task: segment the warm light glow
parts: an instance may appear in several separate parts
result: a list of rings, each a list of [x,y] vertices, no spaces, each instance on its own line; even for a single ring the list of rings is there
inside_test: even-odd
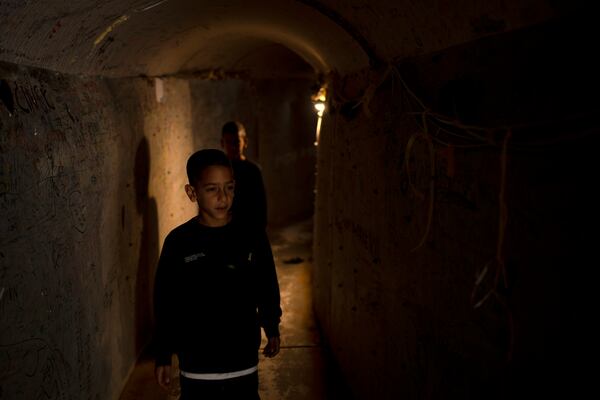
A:
[[[314,145],[318,146],[321,127],[323,115],[326,108],[327,92],[326,86],[322,86],[317,93],[311,96],[311,99],[314,105],[314,107],[317,112],[318,118]]]
[[[312,97],[312,101],[315,102],[325,102],[326,100],[327,91],[325,86],[321,87],[320,87],[319,91],[315,94]]]
[[[318,117],[318,119],[316,131],[316,139],[314,143],[315,146],[318,146],[318,143],[320,134],[322,119],[322,112],[321,112]]]

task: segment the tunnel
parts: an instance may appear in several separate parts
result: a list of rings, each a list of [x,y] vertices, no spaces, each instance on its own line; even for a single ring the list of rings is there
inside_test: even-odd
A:
[[[166,234],[198,212],[185,196],[185,159],[200,148],[220,148],[220,129],[225,120],[242,120],[248,132],[248,157],[261,165],[267,192],[269,229],[275,231],[298,221],[311,220],[311,302],[322,340],[350,394],[338,398],[373,399],[495,399],[542,398],[559,393],[574,399],[589,381],[583,360],[593,337],[593,272],[597,263],[598,222],[597,171],[599,84],[593,14],[584,3],[546,0],[437,1],[336,0],[181,0],[73,1],[5,0],[0,8],[0,399],[118,399],[152,334],[152,290],[156,265]]]

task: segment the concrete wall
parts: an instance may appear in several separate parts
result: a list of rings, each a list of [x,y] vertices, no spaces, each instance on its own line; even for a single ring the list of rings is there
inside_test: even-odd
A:
[[[559,22],[491,38],[399,63],[384,80],[384,70],[335,79],[333,111],[326,116],[318,158],[314,274],[316,311],[326,337],[358,399],[516,398],[546,395],[579,387],[568,383],[568,370],[577,370],[579,363],[566,363],[585,353],[582,339],[569,340],[587,331],[582,325],[588,291],[577,275],[584,277],[595,246],[597,217],[594,187],[599,128],[596,118],[598,101],[582,93],[598,93],[597,63],[586,50],[585,38],[592,39],[591,30]],[[459,121],[495,129],[481,131],[452,126],[432,116],[422,119],[422,108],[399,78],[428,106],[428,111],[446,114],[453,125]],[[514,126],[503,161],[503,144],[508,132],[503,126]],[[374,96],[361,97],[371,81]]]
[[[230,79],[221,81],[191,80],[193,127],[196,148],[210,147],[220,148],[220,133],[223,124],[230,120],[240,120],[246,128],[249,141],[247,157],[261,166],[267,193],[268,213],[269,225],[274,226],[293,220],[312,216],[314,205],[314,171],[316,160],[316,151],[313,144],[316,126],[316,117],[310,100],[312,81],[305,79],[281,80],[244,80]]]
[[[101,79],[81,78],[3,64],[0,68],[2,99],[0,106],[0,217],[1,223],[0,244],[0,358],[2,362],[2,398],[19,398],[107,399],[116,398],[142,347],[150,337],[149,293],[158,246],[166,231],[195,212],[194,207],[184,207],[182,186],[185,176],[177,167],[193,147],[189,127],[189,97],[186,86],[176,82],[167,91],[165,104],[156,103],[153,85],[144,80],[122,81],[115,84]],[[122,99],[116,102],[113,92]]]
[[[198,207],[187,199],[183,188],[186,182],[185,163],[189,155],[201,147],[219,147],[220,126],[227,119],[238,118],[246,123],[253,142],[249,154],[263,166],[272,222],[312,214],[314,165],[313,123],[308,82],[265,81],[252,84],[240,81],[188,81],[180,79],[119,79],[83,78],[6,64],[0,65],[0,218],[2,222],[0,236],[0,358],[2,362],[2,395],[11,398],[36,398],[45,392],[52,398],[116,398],[152,331],[151,298],[155,266],[163,239],[170,230],[195,215]]]

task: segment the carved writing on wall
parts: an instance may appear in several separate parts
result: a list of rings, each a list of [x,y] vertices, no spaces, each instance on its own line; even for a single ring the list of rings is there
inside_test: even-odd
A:
[[[44,339],[35,338],[8,345],[0,345],[0,382],[2,382],[2,398],[13,399],[35,399],[64,400],[75,399],[68,394],[67,389],[71,383],[69,378],[71,371],[60,351],[49,345]],[[23,381],[27,381],[27,385],[19,384]]]
[[[111,389],[102,383],[107,381],[103,374],[110,373],[99,345],[102,326],[104,295],[100,232],[102,217],[101,201],[110,164],[104,161],[115,143],[113,109],[107,89],[99,83],[21,68],[6,75],[3,81],[10,91],[14,102],[13,112],[0,106],[0,249],[0,398],[53,399],[105,398]],[[118,290],[116,279],[108,285],[110,290]]]

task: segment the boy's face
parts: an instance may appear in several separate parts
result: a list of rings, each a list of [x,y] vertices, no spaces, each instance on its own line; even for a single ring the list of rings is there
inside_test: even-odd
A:
[[[222,226],[228,223],[230,219],[229,211],[233,201],[235,184],[231,169],[227,167],[214,165],[205,168],[202,173],[201,177],[193,186],[189,184],[185,187],[186,192],[191,201],[198,203],[200,222],[208,226]]]
[[[244,152],[247,146],[246,134],[234,133],[226,133],[222,135],[221,144],[227,155],[231,159],[244,159]]]

